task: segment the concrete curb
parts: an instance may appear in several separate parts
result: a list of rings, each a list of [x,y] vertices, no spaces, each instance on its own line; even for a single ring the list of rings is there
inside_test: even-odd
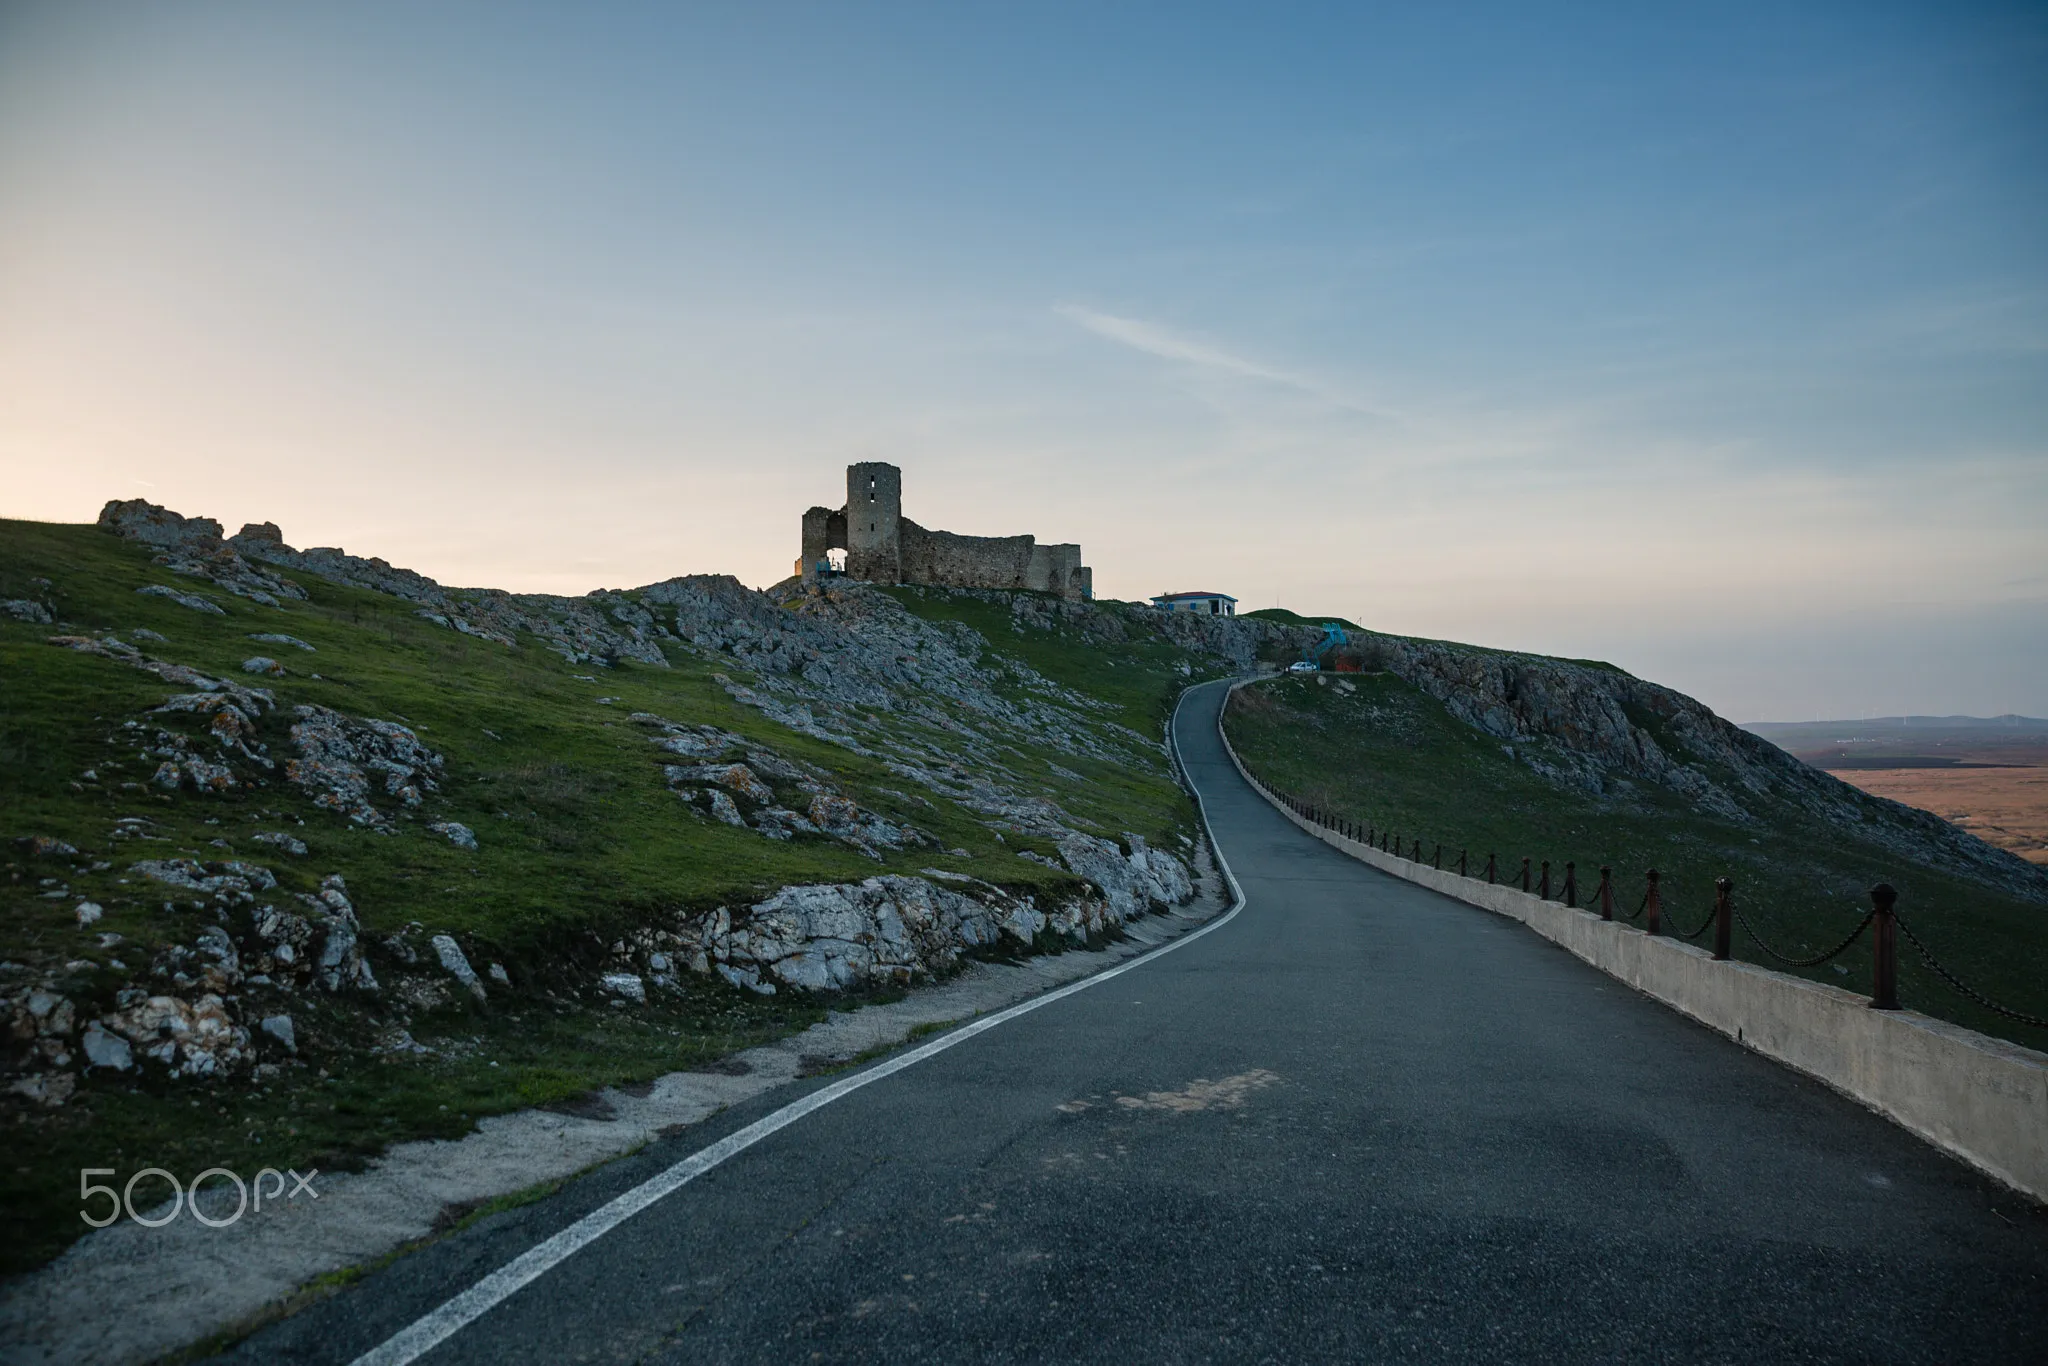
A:
[[[1224,750],[1247,783],[1296,826],[1351,858],[1459,901],[1516,919],[1597,968],[1751,1049],[1830,1085],[2018,1192],[2048,1203],[2048,1055],[1911,1011],[1872,1011],[1864,996],[1737,961],[1716,962],[1707,951],[1505,886],[1441,871],[1316,826],[1293,812],[1251,774],[1223,735]],[[1233,683],[1231,693],[1255,680]]]

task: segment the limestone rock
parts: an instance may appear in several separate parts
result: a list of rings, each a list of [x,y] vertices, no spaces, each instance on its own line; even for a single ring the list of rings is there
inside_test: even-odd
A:
[[[89,1065],[119,1072],[131,1071],[134,1066],[132,1047],[128,1041],[117,1034],[109,1032],[97,1019],[89,1022],[81,1038],[81,1046]]]
[[[474,850],[479,847],[473,829],[463,824],[455,822],[435,822],[429,824],[428,829],[433,832],[444,835],[454,846],[467,850]]]
[[[101,513],[98,524],[120,536],[159,548],[156,562],[180,574],[207,579],[232,593],[276,607],[280,598],[304,599],[304,590],[291,581],[254,565],[240,553],[240,547],[282,545],[260,538],[222,542],[220,523],[206,518],[188,518],[140,499],[108,502]]]
[[[714,816],[719,820],[729,825],[744,827],[745,821],[737,805],[726,792],[714,789],[708,792],[708,799]]]
[[[477,1001],[482,1002],[486,999],[485,989],[455,939],[448,934],[439,934],[432,937],[430,942],[443,969],[460,984],[468,990]]]
[[[360,943],[360,927],[340,874],[324,877],[319,895],[300,897],[313,910],[317,920],[324,921],[325,931],[315,969],[320,985],[328,991],[358,990],[375,993],[379,987],[369,963],[364,959]]]
[[[340,813],[358,825],[382,826],[389,820],[370,800],[377,787],[407,807],[421,806],[425,794],[437,790],[437,777],[445,765],[442,757],[423,744],[409,727],[390,721],[354,718],[317,705],[296,706],[291,736],[299,757],[286,763],[287,778],[307,791],[316,805]]]
[[[126,538],[163,548],[207,552],[220,547],[222,535],[221,523],[209,518],[187,518],[158,505],[137,499],[107,502],[99,516],[97,524]]]
[[[1134,918],[1150,909],[1153,889],[1146,878],[1126,859],[1114,844],[1091,836],[1075,834],[1060,842],[1058,851],[1069,870],[1101,889],[1118,922]]]
[[[49,1108],[61,1108],[76,1090],[76,1078],[65,1072],[56,1072],[19,1077],[8,1085],[8,1092]]]
[[[39,602],[23,599],[0,601],[0,611],[19,621],[35,624],[51,624],[53,620],[52,613]]]
[[[646,1000],[645,984],[641,977],[630,973],[612,972],[601,975],[601,987],[609,994],[639,1004],[644,1004]]]
[[[225,610],[211,600],[201,596],[182,592],[166,585],[150,585],[137,590],[138,594],[165,598],[191,610],[217,615],[225,615]]]
[[[181,857],[164,860],[142,860],[129,865],[130,872],[181,890],[199,893],[226,905],[248,904],[256,893],[276,888],[276,876],[264,866],[239,860],[202,862]]]
[[[207,993],[190,1002],[174,996],[152,996],[100,1019],[101,1027],[126,1039],[149,1059],[166,1067],[174,1076],[209,1077],[233,1072],[250,1062],[248,1031],[233,1022],[221,997]]]
[[[209,925],[200,930],[197,944],[199,956],[213,960],[201,969],[198,980],[206,990],[225,996],[240,984],[243,976],[239,952],[225,929],[218,925]]]
[[[258,655],[245,659],[239,667],[246,673],[282,676],[285,672],[283,666],[274,658]]]
[[[756,811],[753,820],[753,827],[760,833],[772,839],[789,840],[798,834],[819,834],[818,828],[806,818],[779,806],[767,806]]]
[[[260,1030],[274,1039],[293,1054],[297,1053],[294,1022],[289,1014],[279,1014],[263,1018],[259,1025]]]

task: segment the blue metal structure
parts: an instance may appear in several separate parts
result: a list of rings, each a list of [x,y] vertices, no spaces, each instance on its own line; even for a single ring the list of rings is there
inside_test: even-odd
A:
[[[1322,638],[1311,646],[1303,655],[1303,662],[1320,667],[1323,657],[1332,649],[1348,643],[1348,638],[1339,624],[1326,622],[1322,628],[1324,633]]]

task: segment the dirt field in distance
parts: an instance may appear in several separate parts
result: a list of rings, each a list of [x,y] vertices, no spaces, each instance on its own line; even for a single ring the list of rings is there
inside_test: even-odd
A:
[[[2002,767],[1919,767],[1882,769],[1854,768],[1832,769],[1835,776],[1869,792],[1932,812],[1996,846],[2010,850],[2035,863],[2048,865],[2048,766]]]
[[[1807,762],[1867,791],[1931,812],[2036,864],[2048,865],[2048,719],[2014,716],[1988,718],[1920,716],[1795,723],[1758,723],[1747,727]]]

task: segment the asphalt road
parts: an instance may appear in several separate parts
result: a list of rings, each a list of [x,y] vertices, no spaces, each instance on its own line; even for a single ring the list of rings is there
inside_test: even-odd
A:
[[[1368,870],[1295,831],[1244,785],[1225,760],[1214,730],[1220,687],[1191,695],[1178,720],[1180,746],[1247,901],[1239,916],[1199,940],[850,1094],[747,1149],[556,1266],[421,1358],[428,1363],[1485,1360],[2048,1362],[2048,1218],[1882,1119],[1645,999],[1511,922]],[[695,1127],[533,1206],[498,1216],[406,1258],[242,1345],[242,1360],[348,1362],[606,1200],[794,1098],[785,1090]]]

